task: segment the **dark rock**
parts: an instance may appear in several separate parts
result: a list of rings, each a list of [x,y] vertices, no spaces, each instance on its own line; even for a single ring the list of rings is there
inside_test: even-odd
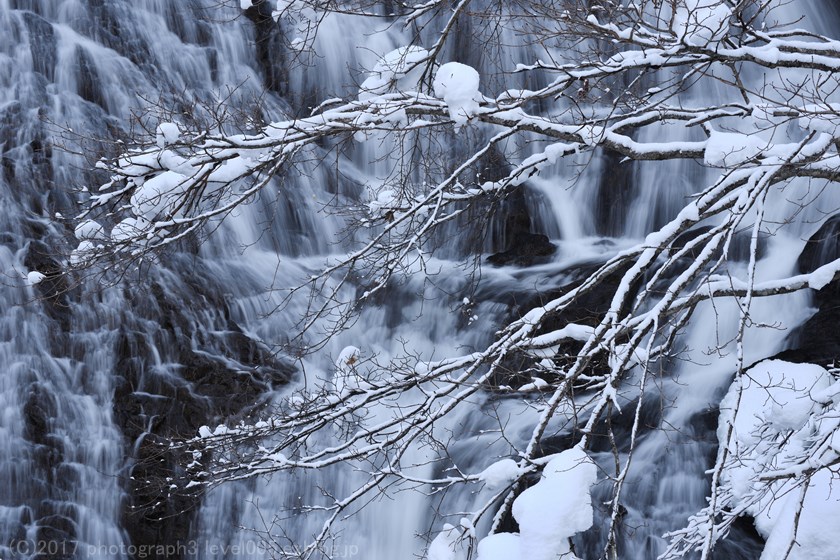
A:
[[[64,272],[63,268],[55,258],[56,252],[55,248],[50,248],[45,242],[32,240],[30,243],[23,263],[29,271],[38,271],[46,276],[36,287],[37,291],[42,297],[42,306],[50,318],[58,322],[62,327],[56,334],[54,343],[61,339],[58,333],[64,333],[69,331],[70,321],[70,287]]]
[[[120,376],[114,395],[114,413],[116,421],[131,444],[130,453],[133,464],[124,482],[129,496],[123,511],[123,523],[132,543],[178,543],[187,541],[200,497],[184,488],[187,475],[185,467],[192,459],[166,445],[170,440],[194,436],[200,426],[231,422],[257,412],[264,406],[266,393],[278,385],[287,382],[294,372],[292,366],[272,353],[265,345],[250,337],[231,319],[222,290],[207,280],[213,275],[196,268],[194,263],[183,276],[183,284],[176,287],[153,283],[150,292],[136,291],[131,304],[140,321],[135,329],[124,328],[120,331],[115,350],[119,358],[116,369]],[[144,317],[155,327],[150,331],[140,328]],[[169,365],[151,367],[160,361]]]
[[[273,3],[266,0],[256,0],[244,13],[247,18],[253,22],[256,34],[255,46],[256,50],[256,58],[264,77],[266,90],[274,91],[283,95],[288,90],[288,78],[284,69],[285,65],[284,52],[280,27],[272,16]]]
[[[55,69],[57,58],[57,43],[53,26],[41,17],[31,12],[24,12],[23,17],[29,36],[29,44],[34,70],[45,76],[48,81],[52,82],[55,78]]]
[[[607,236],[620,236],[624,231],[626,223],[626,213],[632,206],[634,191],[634,180],[635,166],[633,162],[627,162],[621,163],[623,156],[612,152],[605,152],[601,157],[606,172],[600,173],[599,183],[597,187],[597,199],[595,217],[595,222],[598,233]]]
[[[38,541],[58,543],[59,542],[66,542],[74,540],[77,530],[75,521],[66,516],[54,514],[41,518],[38,522],[38,527],[36,537]]]
[[[488,263],[498,266],[508,265],[527,266],[546,261],[548,257],[555,253],[556,248],[543,233],[533,231],[534,224],[528,208],[524,187],[520,187],[510,194],[499,206],[493,216],[496,221],[503,217],[503,226],[500,230],[491,227],[491,241],[495,245],[504,247],[503,251],[494,254],[487,258]],[[496,172],[501,163],[494,162],[488,172]]]
[[[23,407],[23,412],[26,438],[35,443],[48,444],[48,436],[51,430],[51,419],[57,415],[57,405],[54,395],[41,382],[33,382],[26,391],[26,400]]]
[[[544,257],[548,257],[555,253],[556,248],[545,235],[526,232],[521,232],[514,235],[507,250],[490,256],[486,261],[497,266],[511,265],[524,266],[528,266],[545,261]]]
[[[805,246],[797,261],[797,265],[800,272],[809,272],[827,263],[840,258],[840,214],[836,214],[828,219],[807,241]]]
[[[533,334],[539,335],[558,330],[570,323],[597,326],[610,306],[615,290],[630,265],[628,264],[606,277],[598,286],[580,295],[562,312],[548,314]],[[562,271],[560,281],[564,283],[558,288],[535,293],[531,291],[504,295],[511,310],[510,316],[503,324],[517,319],[533,309],[560,297],[574,288],[600,268],[601,262],[586,262]],[[530,355],[520,352],[512,352],[506,355],[498,370],[498,374],[489,382],[491,386],[507,385],[516,387],[528,382],[537,370],[535,367],[537,360]],[[576,341],[563,341],[553,359],[558,368],[564,369],[574,363],[583,344]],[[590,362],[588,366],[590,373],[607,368],[605,355]],[[635,292],[639,286],[632,286],[630,292]],[[502,301],[501,296],[495,295],[496,301]],[[545,379],[549,383],[555,380]],[[476,295],[480,300],[482,294]]]
[[[105,100],[101,86],[101,78],[99,74],[94,61],[86,49],[77,45],[75,54],[76,58],[78,87],[77,94],[84,99],[101,107],[107,109]]]
[[[793,332],[789,338],[789,348],[774,357],[797,363],[815,363],[827,366],[840,362],[840,337],[837,333],[837,326],[840,322],[840,281],[835,280],[820,290],[812,290],[814,305],[819,309],[811,318]],[[830,217],[808,241],[798,259],[797,264],[800,273],[808,273],[827,263],[840,258],[840,214]]]

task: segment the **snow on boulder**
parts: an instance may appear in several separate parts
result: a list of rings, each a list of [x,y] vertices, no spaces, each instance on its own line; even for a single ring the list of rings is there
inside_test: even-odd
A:
[[[772,526],[760,560],[836,560],[838,556],[837,547],[837,530],[840,525],[840,490],[833,478],[838,475],[823,469],[811,478],[798,520],[796,512],[799,508],[800,492],[784,492],[779,498],[771,518]]]
[[[799,126],[803,129],[826,133],[836,137],[840,134],[840,104],[836,103],[827,103],[823,105],[807,105],[802,108],[802,114],[797,121]]]
[[[570,559],[575,558],[571,551],[569,538],[590,528],[593,523],[593,509],[591,501],[590,489],[597,479],[597,466],[580,447],[575,447],[559,454],[544,467],[542,479],[535,485],[525,490],[513,503],[512,512],[520,528],[520,558],[530,560],[554,560],[558,558]]]
[[[767,423],[779,430],[797,429],[804,426],[814,409],[818,404],[811,395],[829,386],[831,377],[824,368],[813,364],[799,364],[778,360],[766,360],[757,364],[743,376],[741,400],[734,418],[735,430],[742,443],[748,444],[757,442],[757,437],[751,433],[755,428],[763,426]],[[737,400],[737,387],[733,385],[721,404],[721,413],[734,409]],[[719,438],[725,437],[723,424],[719,429]]]
[[[721,40],[729,30],[729,20],[732,14],[731,9],[726,3],[719,0],[677,0],[673,17],[672,30],[679,41],[695,46],[704,46]]]
[[[448,106],[450,117],[456,122],[456,128],[464,124],[469,118],[477,113],[479,109],[478,103],[482,98],[479,89],[480,77],[478,72],[470,66],[455,62],[450,62],[441,66],[436,75],[433,84],[435,96],[444,100]]]
[[[515,533],[497,533],[483,538],[478,544],[478,549],[477,560],[518,560],[520,557],[519,553],[520,547],[520,535]]]
[[[466,560],[467,556],[468,543],[462,538],[461,529],[447,523],[443,525],[442,529],[430,544],[426,556],[426,560]]]
[[[377,96],[396,91],[401,92],[413,91],[417,89],[423,70],[422,62],[427,59],[429,55],[428,51],[417,46],[408,46],[391,51],[382,57],[375,66],[368,77],[360,86],[359,99],[363,101]]]
[[[792,486],[798,482],[783,479],[771,483],[770,491],[756,501],[754,494],[759,475],[772,465],[779,465],[804,452],[817,441],[835,431],[835,421],[815,423],[814,415],[836,397],[840,389],[826,370],[818,365],[792,363],[779,360],[766,360],[757,364],[735,381],[722,401],[718,436],[723,442],[731,422],[733,429],[733,440],[728,444],[732,457],[723,474],[722,482],[732,493],[732,507],[746,506],[745,513],[754,517],[757,530],[767,541],[761,560],[783,560],[827,559],[837,557],[826,539],[840,524],[840,492],[831,481],[836,472],[819,471],[810,479],[798,521],[797,517],[801,496],[800,491]],[[795,544],[787,555],[795,529]]]

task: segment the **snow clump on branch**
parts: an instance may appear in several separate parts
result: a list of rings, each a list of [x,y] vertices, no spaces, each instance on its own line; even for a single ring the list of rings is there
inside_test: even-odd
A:
[[[423,71],[422,63],[430,56],[428,51],[416,46],[408,46],[393,50],[382,57],[375,66],[366,80],[360,85],[359,100],[364,101],[380,95],[396,91],[407,92],[416,90]]]
[[[710,43],[720,41],[726,34],[729,28],[728,22],[733,12],[728,6],[718,0],[678,0],[673,17],[672,29],[679,41],[694,46],[704,46]]]
[[[448,107],[450,116],[455,123],[456,129],[463,125],[467,120],[478,112],[479,107],[478,103],[482,97],[479,91],[480,76],[478,72],[470,66],[455,62],[443,64],[439,69],[433,83],[435,96],[444,100]]]

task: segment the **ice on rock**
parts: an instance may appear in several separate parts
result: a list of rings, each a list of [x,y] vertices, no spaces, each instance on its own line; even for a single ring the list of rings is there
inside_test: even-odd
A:
[[[480,77],[477,71],[470,66],[455,62],[450,62],[441,66],[436,74],[433,85],[435,96],[444,100],[448,107],[450,116],[455,122],[458,128],[479,111],[479,102],[482,98],[479,89]]]
[[[417,46],[408,46],[391,51],[382,57],[375,66],[368,77],[360,87],[359,99],[363,101],[381,95],[394,91],[405,92],[416,90],[423,71],[422,62],[427,59],[429,55],[428,51]]]

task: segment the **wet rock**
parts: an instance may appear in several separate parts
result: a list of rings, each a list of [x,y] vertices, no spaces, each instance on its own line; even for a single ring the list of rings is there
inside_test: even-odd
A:
[[[88,51],[81,46],[77,46],[75,54],[77,73],[77,92],[80,97],[107,110],[105,99],[101,85],[101,78],[97,69],[94,61]]]
[[[497,214],[504,216],[504,226],[499,236],[503,241],[505,249],[488,257],[486,262],[498,266],[510,265],[523,266],[528,266],[546,261],[548,257],[555,253],[557,247],[551,243],[546,235],[533,231],[533,221],[527,206],[523,189],[520,188],[510,195],[506,201],[501,204]]]
[[[790,348],[776,356],[776,358],[798,363],[816,363],[827,367],[840,362],[840,337],[837,333],[837,326],[840,322],[840,281],[833,281],[820,290],[810,290],[813,296],[813,305],[819,309],[813,316],[791,334],[789,338]],[[808,241],[798,259],[797,264],[800,273],[808,273],[827,263],[840,258],[840,214],[830,217]]]
[[[512,238],[509,248],[505,251],[490,256],[487,260],[490,263],[497,266],[511,265],[524,266],[529,266],[547,260],[543,257],[548,257],[555,253],[557,247],[551,243],[546,235],[527,232],[521,232],[515,234]]]
[[[123,327],[115,344],[119,359],[115,370],[121,375],[114,392],[114,417],[131,445],[130,454],[134,465],[124,483],[128,494],[122,518],[132,543],[185,543],[199,503],[198,495],[184,489],[186,477],[185,466],[191,459],[168,446],[169,440],[195,436],[200,426],[231,422],[256,412],[264,405],[267,392],[288,381],[295,371],[293,367],[275,355],[262,343],[248,336],[230,317],[222,289],[210,284],[206,271],[194,270],[195,277],[186,272],[177,292],[154,282],[150,293],[138,291],[132,303],[134,328]],[[145,319],[153,327],[149,330],[143,327]]]
[[[606,152],[601,156],[603,159],[602,164],[608,172],[601,173],[597,190],[597,199],[595,211],[595,223],[599,234],[607,236],[620,236],[624,232],[627,219],[626,212],[631,208],[634,191],[634,181],[635,165],[631,162],[621,163],[623,156],[612,152]]]
[[[62,338],[57,334],[68,332],[71,320],[69,300],[70,288],[62,267],[55,258],[56,248],[50,248],[45,242],[32,240],[29,245],[24,261],[26,268],[31,271],[37,271],[45,275],[44,279],[36,285],[36,290],[42,297],[42,306],[50,318],[58,322],[63,327],[56,332],[55,343]]]
[[[29,43],[34,71],[42,74],[51,83],[55,78],[55,69],[57,58],[57,43],[54,30],[51,24],[33,12],[24,12],[22,17],[26,25],[29,36]]]
[[[284,94],[288,88],[288,78],[284,69],[286,61],[283,55],[284,51],[280,27],[271,15],[275,4],[266,0],[256,0],[244,11],[244,15],[253,22],[256,34],[255,42],[256,52],[256,59],[262,71],[266,89],[277,93]]]
[[[30,385],[26,391],[26,400],[23,408],[23,412],[26,438],[35,443],[48,444],[48,436],[51,430],[51,419],[57,415],[57,405],[54,395],[41,382],[35,382]]]
[[[36,534],[36,540],[43,542],[50,542],[55,543],[71,541],[75,539],[77,529],[75,521],[63,515],[49,515],[38,520],[38,528]]]
[[[538,336],[560,329],[570,323],[597,326],[610,306],[616,289],[622,277],[630,265],[628,264],[604,278],[602,282],[591,290],[578,296],[564,311],[547,314],[534,334]],[[502,323],[504,324],[517,319],[536,307],[542,306],[570,291],[600,268],[601,262],[581,263],[563,271],[563,285],[558,288],[541,292],[526,292],[507,295],[511,303],[511,316]],[[506,355],[499,369],[498,375],[491,381],[491,386],[506,385],[517,387],[527,382],[537,373],[541,371],[536,365],[539,360],[528,354],[521,352],[513,352]],[[551,359],[559,369],[566,369],[575,361],[583,343],[575,341],[565,341],[558,345],[557,354]],[[589,374],[607,369],[606,354],[595,358],[588,364]],[[631,294],[637,290],[639,286],[632,286]],[[543,379],[551,384],[555,380]]]

